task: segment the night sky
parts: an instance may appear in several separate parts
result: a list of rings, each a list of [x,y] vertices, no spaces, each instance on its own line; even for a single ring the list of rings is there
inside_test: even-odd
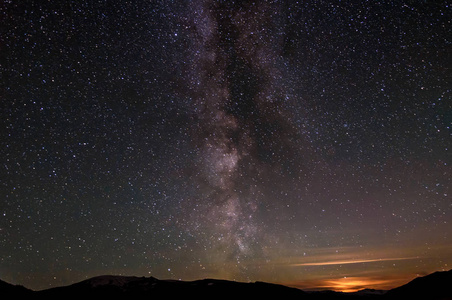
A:
[[[74,283],[96,275],[113,274],[188,280],[207,278],[280,283],[305,289],[326,288],[347,291],[365,287],[391,288],[430,272],[452,269],[452,152],[451,7],[444,1],[100,1],[9,1],[1,3],[0,214],[0,279],[37,290]]]

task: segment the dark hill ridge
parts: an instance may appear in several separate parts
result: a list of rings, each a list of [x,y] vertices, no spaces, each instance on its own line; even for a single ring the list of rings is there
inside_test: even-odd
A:
[[[0,298],[4,298],[1,296],[8,295],[22,296],[30,295],[34,292],[24,287],[23,286],[10,284],[1,280],[0,281]]]
[[[452,300],[452,269],[448,271],[436,272],[423,277],[418,277],[406,284],[391,290],[387,292],[387,297],[391,299],[401,299],[402,296],[405,299],[447,299]]]
[[[404,285],[386,292],[370,290],[364,290],[354,293],[343,293],[328,291],[308,293],[298,289],[276,284],[260,282],[247,283],[223,280],[209,279],[192,281],[160,280],[152,277],[115,276],[109,275],[94,277],[71,285],[53,288],[40,291],[33,291],[25,288],[0,281],[0,299],[18,298],[20,296],[41,296],[53,299],[65,297],[97,297],[119,299],[149,299],[175,297],[194,297],[204,299],[216,297],[235,297],[241,299],[250,297],[254,299],[264,297],[283,299],[311,299],[315,300],[326,299],[379,299],[383,300],[404,299],[452,300],[452,270],[443,272],[437,272],[423,277],[419,277]]]
[[[296,288],[292,288],[281,285],[260,282],[248,283],[238,282],[223,280],[207,279],[194,281],[160,280],[153,277],[135,277],[113,276],[99,276],[69,286],[59,287],[37,292],[40,296],[51,297],[62,297],[69,295],[77,297],[96,296],[119,298],[133,297],[134,299],[154,297],[187,297],[191,296],[198,297],[216,297],[220,296],[231,297],[243,296],[264,297],[279,296],[283,295],[289,298],[305,299],[308,294]]]

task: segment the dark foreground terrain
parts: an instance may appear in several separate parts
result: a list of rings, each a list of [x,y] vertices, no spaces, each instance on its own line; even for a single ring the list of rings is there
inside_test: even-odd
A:
[[[222,280],[208,279],[192,281],[161,280],[151,277],[100,276],[67,286],[53,288],[40,291],[33,291],[21,286],[12,285],[0,280],[0,299],[17,299],[24,296],[42,297],[54,299],[66,297],[102,297],[102,299],[158,299],[172,297],[184,298],[193,297],[202,299],[224,297],[234,297],[240,299],[257,299],[263,297],[282,299],[376,299],[386,300],[397,299],[419,299],[442,300],[452,300],[452,270],[443,272],[436,272],[424,277],[419,277],[404,285],[386,292],[370,290],[365,290],[354,293],[342,293],[329,291],[317,292],[305,292],[298,289],[275,284],[260,282],[246,283]]]

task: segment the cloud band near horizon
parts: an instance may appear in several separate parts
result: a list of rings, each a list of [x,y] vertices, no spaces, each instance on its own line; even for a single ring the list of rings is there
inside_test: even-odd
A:
[[[294,267],[299,266],[317,266],[338,265],[350,264],[367,263],[376,262],[389,261],[408,260],[415,259],[419,259],[419,257],[400,257],[396,258],[386,258],[372,259],[352,260],[330,261],[322,262],[318,262],[298,263],[292,264],[290,265]]]

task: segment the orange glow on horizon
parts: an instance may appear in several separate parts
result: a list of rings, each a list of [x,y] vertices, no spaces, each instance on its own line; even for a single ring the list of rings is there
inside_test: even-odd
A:
[[[386,277],[378,276],[347,276],[328,279],[313,279],[299,282],[283,283],[283,284],[304,290],[318,291],[321,290],[330,290],[338,292],[355,292],[364,289],[389,290],[407,283],[411,280],[415,278],[415,276],[407,275],[403,276],[390,276]]]
[[[423,276],[442,269],[450,269],[451,245],[440,245],[432,247],[427,254],[424,246],[410,245],[405,248],[384,246],[378,247],[340,247],[336,248],[326,247],[308,253],[307,251],[301,255],[281,258],[275,265],[288,273],[286,277],[278,282],[282,284],[308,291],[332,290],[339,292],[353,292],[365,289],[388,290],[404,285],[419,276]],[[436,257],[445,257],[444,262],[438,263]]]
[[[345,277],[337,279],[323,281],[323,285],[329,289],[340,292],[355,292],[366,288],[377,289],[387,289],[388,284],[392,284],[392,280],[388,279],[377,279],[369,277]]]

